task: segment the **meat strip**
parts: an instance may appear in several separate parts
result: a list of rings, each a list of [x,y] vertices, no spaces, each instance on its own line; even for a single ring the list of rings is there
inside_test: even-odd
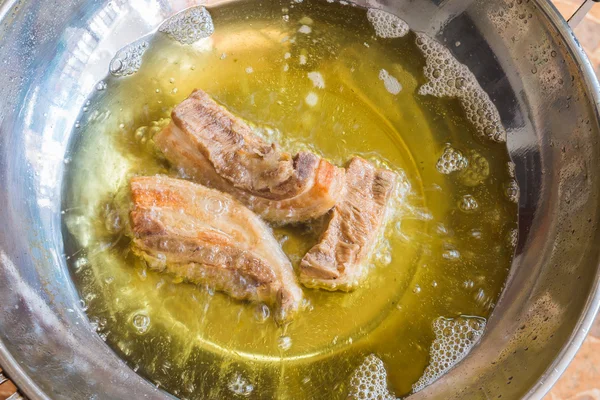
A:
[[[301,152],[294,156],[280,150],[276,144],[268,144],[255,134],[246,123],[218,104],[203,91],[196,90],[173,110],[171,123],[153,138],[167,159],[185,175],[202,184],[231,194],[266,220],[282,224],[306,221],[321,216],[330,210],[338,201],[344,181],[344,170],[309,152]]]
[[[397,175],[389,170],[378,169],[362,158],[356,157],[351,160],[346,175],[346,182],[343,198],[334,208],[327,228],[316,245],[305,255],[300,264],[300,281],[306,286],[334,290],[353,290],[365,276],[367,267],[366,262],[383,224],[387,204],[397,180]]]
[[[267,225],[262,220],[240,203],[228,195],[188,181],[159,176],[149,177],[134,177],[130,182],[133,204],[130,216],[132,226],[134,251],[145,259],[153,269],[170,273],[193,283],[205,285],[226,293],[235,299],[263,302],[277,309],[276,315],[279,320],[286,320],[298,310],[303,296],[289,261]]]

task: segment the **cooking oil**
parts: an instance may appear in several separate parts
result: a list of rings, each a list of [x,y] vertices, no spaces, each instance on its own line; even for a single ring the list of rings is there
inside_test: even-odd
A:
[[[516,239],[518,193],[497,112],[470,72],[433,39],[410,31],[403,20],[379,10],[366,10],[344,2],[319,0],[259,2],[243,0],[212,7],[190,9],[164,24],[157,32],[126,47],[115,56],[106,79],[98,83],[78,121],[64,192],[64,237],[72,274],[88,316],[100,336],[136,371],[161,388],[181,398],[232,398],[325,399],[406,395],[432,382],[467,353],[481,333],[507,278]],[[171,110],[197,87],[204,90],[237,115],[250,123],[256,133],[290,151],[311,150],[342,167],[355,154],[398,172],[401,178],[385,233],[369,262],[369,277],[357,291],[342,293],[305,289],[303,309],[290,324],[279,327],[267,305],[240,302],[220,293],[153,271],[131,252],[127,228],[127,185],[131,176],[162,174],[186,178],[163,159],[151,138],[169,122]],[[295,267],[323,230],[322,219],[303,225],[274,228],[274,233]]]

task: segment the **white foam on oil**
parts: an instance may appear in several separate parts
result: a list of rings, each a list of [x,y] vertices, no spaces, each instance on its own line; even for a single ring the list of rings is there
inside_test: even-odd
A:
[[[229,381],[227,385],[228,389],[234,394],[238,396],[247,397],[251,395],[254,390],[254,385],[248,382],[248,380],[240,374],[236,373]]]
[[[201,39],[211,36],[214,31],[214,25],[211,16],[206,8],[202,6],[197,6],[185,10],[173,16],[167,20],[160,26],[159,31],[167,34],[172,38],[182,44],[192,44]]]
[[[515,248],[517,246],[518,242],[518,229],[511,229],[508,233],[506,238],[507,242],[507,243],[511,248]]]
[[[145,334],[149,330],[150,326],[150,318],[145,310],[135,312],[131,317],[132,324],[136,330],[140,334]]]
[[[504,186],[504,193],[507,199],[512,202],[517,204],[519,203],[520,193],[520,189],[516,180],[514,179],[510,179]]]
[[[351,376],[348,399],[357,400],[394,400],[397,398],[391,394],[387,387],[387,373],[383,361],[376,356],[372,354],[365,358],[362,364],[358,366]]]
[[[469,166],[460,172],[459,177],[462,184],[472,187],[482,184],[490,175],[490,170],[489,163],[486,158],[474,150],[470,150],[467,157]]]
[[[396,95],[400,93],[402,89],[402,85],[399,82],[394,76],[390,75],[388,71],[382,68],[379,73],[379,79],[383,82],[386,89],[390,94]]]
[[[438,160],[436,167],[439,173],[445,174],[449,174],[453,172],[462,170],[468,167],[468,162],[463,153],[449,145],[447,145],[443,153]]]
[[[310,26],[306,25],[302,25],[298,30],[299,33],[308,34],[310,34],[312,32],[312,28]]]
[[[478,209],[479,205],[475,198],[471,195],[465,195],[460,199],[459,204],[459,209],[464,212],[466,213],[470,213],[475,211]]]
[[[312,81],[313,85],[315,88],[324,89],[325,87],[325,82],[323,77],[321,73],[320,72],[312,71],[314,72],[309,72],[307,75],[310,80]]]
[[[375,30],[377,36],[384,38],[397,38],[405,36],[410,30],[409,26],[407,23],[397,16],[379,9],[370,8],[367,12],[367,18]]]
[[[141,67],[143,54],[144,54],[148,47],[148,43],[142,40],[130,44],[119,50],[110,63],[109,69],[111,74],[115,76],[126,76],[131,75],[138,71]]]
[[[435,339],[431,346],[430,353],[430,362],[425,370],[423,375],[413,386],[413,391],[417,392],[434,382],[458,363],[465,357],[479,340],[483,334],[485,327],[485,320],[481,318],[469,317],[460,317],[453,319],[440,317],[433,324]]]
[[[498,111],[487,94],[479,85],[475,77],[467,67],[454,58],[448,49],[430,37],[422,33],[417,33],[417,45],[425,57],[426,61],[424,72],[428,82],[419,88],[419,95],[432,95],[438,97],[445,97],[458,98],[468,118],[474,125],[481,136],[487,139],[497,142],[506,142],[506,132],[502,124]]]
[[[316,106],[316,105],[318,102],[318,96],[316,93],[312,92],[311,92],[306,96],[305,100],[306,104],[312,107]]]
[[[278,340],[278,346],[282,351],[286,351],[290,349],[292,345],[292,339],[288,336],[280,336]]]
[[[507,171],[509,175],[510,178],[515,178],[516,168],[516,164],[511,161],[510,160],[507,164]]]

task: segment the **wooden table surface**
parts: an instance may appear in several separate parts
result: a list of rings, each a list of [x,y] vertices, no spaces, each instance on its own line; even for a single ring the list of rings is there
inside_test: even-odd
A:
[[[600,400],[600,318],[597,318],[594,326],[579,352],[562,377],[544,400]],[[600,3],[595,5],[580,25],[576,28],[575,32],[579,40],[595,67],[596,73],[600,78]],[[4,376],[0,367],[0,400],[15,400],[23,398],[16,391],[14,384]],[[572,14],[582,2],[582,0],[552,0],[555,5],[566,18]]]

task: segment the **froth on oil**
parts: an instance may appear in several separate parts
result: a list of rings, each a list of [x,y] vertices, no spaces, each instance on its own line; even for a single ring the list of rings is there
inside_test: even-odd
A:
[[[167,34],[181,44],[192,44],[201,39],[211,36],[214,31],[214,26],[212,18],[210,14],[206,8],[202,6],[196,6],[185,10],[171,17],[160,26],[159,31]]]
[[[143,55],[148,47],[148,42],[142,39],[130,44],[119,50],[115,56],[111,61],[109,68],[112,75],[117,76],[127,76],[136,73],[141,67]]]
[[[434,322],[433,327],[435,338],[430,350],[430,361],[423,375],[413,386],[413,391],[417,392],[434,382],[463,359],[464,359],[483,334],[486,322],[483,318],[461,317],[454,319],[443,318],[441,317]]]
[[[424,70],[425,75],[429,81],[418,90],[420,95],[431,95],[439,97],[445,97],[458,98],[468,118],[475,126],[481,137],[497,142],[504,142],[506,138],[506,132],[503,126],[497,109],[486,92],[481,87],[470,70],[453,57],[449,50],[441,44],[425,34],[417,33],[416,43],[427,61]]]
[[[398,16],[382,10],[371,8],[367,12],[367,18],[375,30],[377,36],[384,38],[399,38],[405,36],[410,30],[409,25]]]
[[[352,400],[394,400],[397,398],[388,390],[387,383],[387,373],[383,361],[373,354],[365,358],[363,362],[359,365],[351,376],[349,394],[348,398]]]
[[[379,79],[383,82],[386,89],[390,94],[396,95],[400,93],[402,89],[402,85],[399,83],[398,79],[393,76],[385,69],[381,69],[379,73]]]

